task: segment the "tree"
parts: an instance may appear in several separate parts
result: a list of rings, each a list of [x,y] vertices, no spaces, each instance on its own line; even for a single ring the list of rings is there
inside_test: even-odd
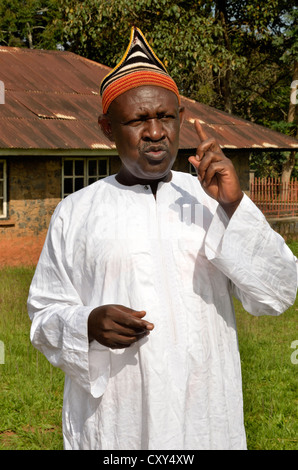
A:
[[[247,0],[240,2],[228,0],[205,1],[175,0],[105,0],[86,0],[79,3],[74,0],[59,0],[64,32],[64,42],[69,43],[70,50],[113,67],[121,57],[127,45],[130,28],[133,24],[140,27],[159,56],[167,66],[182,93],[191,98],[220,108],[268,126],[279,121],[286,121],[288,101],[289,78],[292,66],[291,59],[295,42],[295,34],[289,35],[295,21],[295,2],[291,0],[271,0],[264,2],[257,0]],[[261,107],[266,110],[263,114]]]
[[[57,0],[28,0],[24,1],[12,0],[0,0],[0,44],[8,46],[51,49],[55,49],[61,35],[61,30],[59,29],[62,25],[59,20],[60,16]]]
[[[245,57],[244,67],[238,67],[233,76],[229,75],[226,80],[224,89],[226,94],[226,110],[231,106],[230,101],[232,101],[233,110],[237,115],[279,131],[297,137],[297,119],[288,117],[298,108],[290,103],[291,113],[288,113],[290,83],[295,81],[295,58],[297,58],[297,11],[296,2],[281,0],[271,0],[264,2],[253,0],[234,2],[227,0],[216,0],[217,13],[224,23],[226,30],[226,44],[237,54]],[[288,181],[295,167],[295,152],[275,152],[270,155],[267,151],[261,160],[259,153],[253,157],[252,163],[255,163],[262,175],[280,173],[283,181]],[[227,100],[231,94],[233,100]]]
[[[290,99],[288,115],[288,123],[292,125],[296,132],[295,135],[298,139],[297,114],[297,99],[298,77],[298,63],[297,59],[294,63],[294,70],[292,78],[291,88],[290,93]],[[281,180],[286,186],[289,182],[296,163],[296,151],[291,151],[287,159],[283,163],[282,167]]]
[[[295,59],[297,55],[297,9],[295,0],[244,0],[237,2],[230,0],[136,0],[52,0],[0,0],[0,44],[23,47],[55,49],[59,43],[65,49],[112,67],[119,61],[127,47],[131,25],[136,25],[142,30],[149,42],[176,82],[181,93],[185,96],[293,136],[297,135],[297,121],[288,118],[290,84],[293,80]],[[273,171],[282,171],[282,167],[291,173],[293,159],[287,163],[288,155],[281,154],[276,163],[276,153],[273,158],[266,154]]]

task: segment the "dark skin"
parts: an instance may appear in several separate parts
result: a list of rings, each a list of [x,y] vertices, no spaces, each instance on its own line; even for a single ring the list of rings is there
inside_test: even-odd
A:
[[[146,311],[136,311],[123,305],[111,304],[95,308],[90,314],[88,320],[88,331],[89,341],[95,340],[99,342],[99,343],[112,349],[120,349],[128,347],[133,343],[148,335],[155,325],[142,319],[146,315]]]
[[[106,136],[115,143],[122,163],[116,178],[120,183],[129,186],[137,184],[150,185],[153,195],[156,195],[158,183],[162,181],[167,182],[171,180],[171,169],[175,161],[179,146],[179,132],[183,121],[184,109],[179,106],[177,97],[173,92],[157,86],[142,86],[125,92],[115,99],[110,106],[107,114],[99,117],[99,125]],[[208,139],[199,122],[195,120],[195,126],[200,142],[195,155],[188,158],[196,169],[198,178],[207,194],[217,200],[224,209],[229,217],[233,215],[243,196],[236,172],[231,162],[223,153],[214,139]],[[145,337],[154,329],[154,325],[144,319],[145,311],[138,311],[122,305],[111,304],[97,307],[90,314],[88,320],[88,333],[90,341],[95,340],[112,349],[125,348]]]
[[[239,181],[234,167],[230,159],[225,156],[216,140],[212,138],[208,138],[198,120],[195,120],[195,128],[201,142],[198,147],[196,152],[196,156],[189,157],[189,161],[193,165],[197,172],[198,178],[207,194],[216,200],[222,206],[229,218],[231,218],[241,201],[243,196]]]
[[[115,143],[122,163],[120,170],[116,177],[118,181],[125,185],[130,186],[136,184],[150,185],[154,195],[159,181],[171,181],[171,169],[175,161],[179,146],[179,133],[183,120],[184,108],[178,106],[178,100],[175,94],[165,89],[154,86],[143,86],[128,91],[113,101],[109,108],[107,115],[99,117],[99,123],[106,136]]]

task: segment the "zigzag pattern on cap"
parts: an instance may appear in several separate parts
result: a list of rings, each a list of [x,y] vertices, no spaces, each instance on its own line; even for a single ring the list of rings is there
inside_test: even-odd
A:
[[[131,30],[130,42],[127,49],[123,57],[119,63],[102,81],[100,87],[100,92],[102,99],[103,112],[106,113],[112,101],[118,96],[128,90],[143,85],[157,85],[169,89],[175,93],[180,101],[179,92],[174,81],[169,75],[165,67],[155,54],[147,42],[141,31],[134,26]]]

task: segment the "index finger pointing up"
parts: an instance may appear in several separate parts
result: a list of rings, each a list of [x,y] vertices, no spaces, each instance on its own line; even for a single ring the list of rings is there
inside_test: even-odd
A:
[[[202,127],[199,121],[199,120],[196,119],[194,123],[196,131],[201,141],[202,142],[208,139],[208,137]]]
[[[210,150],[214,152],[217,152],[222,153],[221,149],[218,143],[215,139],[214,137],[208,137],[199,121],[200,120],[195,120],[195,128],[197,133],[200,140],[200,143],[197,149],[197,154],[201,159],[203,156],[204,152]]]

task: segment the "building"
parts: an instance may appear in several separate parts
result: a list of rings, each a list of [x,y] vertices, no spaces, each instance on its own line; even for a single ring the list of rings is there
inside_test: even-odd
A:
[[[0,46],[0,266],[21,264],[36,265],[53,211],[60,200],[72,192],[118,170],[120,161],[115,148],[98,127],[97,119],[101,111],[101,102],[99,94],[99,84],[110,68],[68,52],[33,50]],[[191,171],[186,157],[194,153],[199,141],[193,125],[195,117],[201,120],[208,135],[215,136],[226,154],[232,159],[239,173],[243,190],[249,191],[249,169],[248,156],[251,149],[292,149],[298,147],[296,140],[188,99],[181,98],[186,110],[186,118],[182,128],[179,153],[174,169],[182,171]]]

